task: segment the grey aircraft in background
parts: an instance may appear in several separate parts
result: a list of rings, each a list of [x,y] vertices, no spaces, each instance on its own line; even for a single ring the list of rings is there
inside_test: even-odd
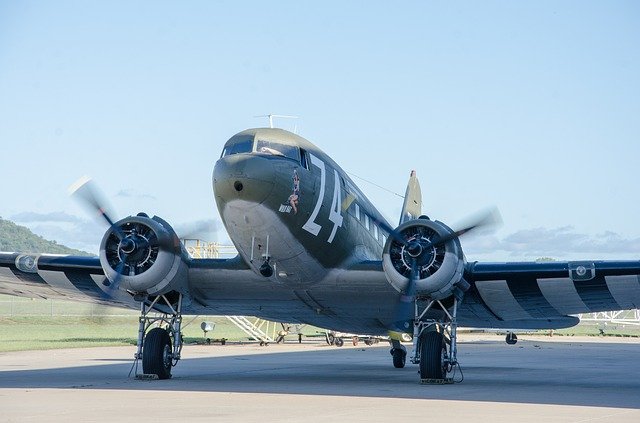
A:
[[[403,369],[408,352],[400,341],[413,338],[410,362],[419,365],[421,379],[447,381],[457,365],[457,327],[544,329],[571,327],[579,322],[572,314],[640,307],[640,261],[606,261],[489,263],[467,262],[458,237],[479,227],[494,224],[499,218],[491,211],[456,229],[422,214],[420,186],[413,171],[410,176],[399,225],[392,228],[339,165],[312,143],[295,134],[280,129],[264,128],[242,131],[228,140],[213,170],[213,190],[222,221],[239,254],[233,259],[191,259],[170,224],[160,218],[142,213],[114,222],[91,182],[79,183],[74,194],[99,212],[110,225],[101,242],[99,257],[59,256],[0,252],[0,293],[34,298],[60,298],[139,308],[141,313],[136,359],[142,359],[143,372],[166,380],[182,355],[181,323],[183,315],[250,315],[281,322],[304,323],[344,332],[391,336],[393,366]]]

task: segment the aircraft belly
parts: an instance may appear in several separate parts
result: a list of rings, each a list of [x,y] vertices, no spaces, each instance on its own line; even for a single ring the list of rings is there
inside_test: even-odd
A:
[[[341,270],[334,270],[327,276],[312,286],[291,287],[287,284],[274,283],[248,269],[215,269],[202,268],[190,270],[190,290],[194,299],[185,310],[185,314],[248,315],[279,321],[305,323],[329,329],[367,334],[386,334],[388,323],[392,321],[394,307],[398,300],[398,293],[389,286],[383,274],[372,271],[368,272]]]

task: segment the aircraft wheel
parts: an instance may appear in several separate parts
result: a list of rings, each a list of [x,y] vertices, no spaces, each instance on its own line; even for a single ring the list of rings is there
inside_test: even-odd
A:
[[[513,345],[517,343],[517,336],[516,334],[512,332],[508,332],[505,339],[506,343],[510,345]]]
[[[391,351],[392,356],[393,360],[393,364],[395,368],[404,368],[406,363],[406,358],[407,352],[404,350],[400,348],[393,348]]]
[[[335,339],[336,339],[334,335],[330,333],[326,336],[326,340],[329,346],[330,345],[334,345],[335,343]]]
[[[172,349],[171,340],[168,332],[162,328],[153,328],[146,334],[143,346],[142,362],[143,368],[143,373],[148,374],[156,374],[159,379],[167,379],[171,378],[172,359]]]
[[[431,331],[423,334],[420,340],[420,350],[421,354],[420,361],[420,375],[421,379],[444,379],[447,373],[445,360],[446,356],[446,345],[442,333]]]
[[[334,343],[334,345],[338,347],[342,347],[344,344],[344,342],[342,338],[335,338]]]

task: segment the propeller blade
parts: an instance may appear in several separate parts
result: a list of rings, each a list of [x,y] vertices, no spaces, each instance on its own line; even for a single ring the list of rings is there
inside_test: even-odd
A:
[[[381,228],[382,230],[387,232],[394,240],[403,245],[407,245],[408,241],[403,237],[402,237],[398,231],[397,231],[384,221],[376,219],[375,217],[371,217],[371,220]]]
[[[190,239],[211,240],[215,238],[215,235],[218,229],[218,223],[214,220],[201,220],[175,226],[175,230],[180,239]]]
[[[476,214],[466,219],[467,223],[462,226],[464,227],[442,237],[435,238],[422,246],[426,249],[444,244],[463,235],[484,227],[485,229],[498,226],[503,222],[499,211],[495,206],[485,211]]]
[[[406,332],[410,327],[412,319],[413,321],[417,286],[417,282],[419,278],[417,261],[413,258],[411,271],[408,283],[404,294],[401,295],[399,304],[396,309],[394,321],[393,325],[398,332]]]
[[[119,288],[120,282],[123,275],[124,267],[126,264],[127,254],[123,253],[123,257],[121,262],[118,265],[115,270],[116,274],[114,281],[110,281],[108,278],[102,283],[107,289],[105,293],[107,297],[111,299],[114,298],[114,294]]]
[[[114,224],[113,214],[112,209],[104,196],[92,180],[85,175],[69,187],[69,194],[77,200],[92,212],[97,212],[100,217],[105,220],[107,224],[111,227],[119,238],[122,239],[123,235],[121,231]]]
[[[119,285],[119,283],[123,275],[124,269],[128,255],[124,253],[122,255],[122,259],[119,264],[115,267],[116,275],[114,281],[110,282],[109,286],[113,288],[111,289],[117,289]]]

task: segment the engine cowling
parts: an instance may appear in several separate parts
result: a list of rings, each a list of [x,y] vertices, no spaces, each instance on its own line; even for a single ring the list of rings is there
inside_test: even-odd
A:
[[[165,294],[171,291],[183,292],[187,286],[188,278],[187,254],[174,230],[167,222],[156,216],[150,218],[142,213],[136,216],[130,216],[117,222],[105,233],[100,246],[100,261],[105,274],[111,283],[117,283],[119,287],[132,292],[153,295]]]
[[[417,296],[437,300],[445,299],[451,296],[458,285],[462,280],[464,268],[464,258],[459,239],[456,237],[442,244],[430,245],[433,240],[452,234],[453,230],[441,222],[420,218],[403,223],[395,231],[407,243],[403,243],[389,235],[383,251],[383,269],[390,284],[398,291],[404,293],[407,287],[412,270],[412,263],[415,259],[417,272],[416,291]]]

